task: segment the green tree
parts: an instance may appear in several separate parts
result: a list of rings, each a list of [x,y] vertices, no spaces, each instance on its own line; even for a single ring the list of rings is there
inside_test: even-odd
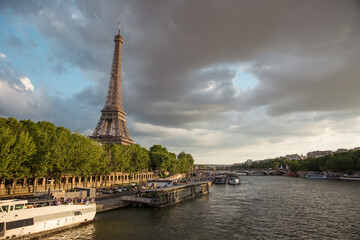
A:
[[[293,172],[299,171],[301,167],[298,161],[291,161],[289,165],[290,170]]]
[[[333,171],[336,170],[335,163],[335,157],[333,155],[329,156],[326,160],[326,161],[324,165],[325,170],[329,170]]]
[[[60,177],[65,173],[70,173],[76,175],[78,172],[77,168],[73,162],[77,152],[76,148],[79,144],[78,145],[77,139],[72,137],[71,131],[62,127],[58,127],[55,132],[52,133],[50,139],[51,148],[49,152],[50,152],[50,165],[48,169],[48,178],[55,179],[54,186],[60,183]],[[78,157],[81,158],[81,156]]]
[[[154,170],[158,170],[163,171],[167,170],[168,166],[170,166],[170,162],[169,153],[166,148],[161,146],[162,145],[155,145],[150,148],[149,157],[150,155],[150,167]]]
[[[190,169],[194,167],[194,160],[191,154],[188,154],[183,151],[184,152],[180,152],[177,156],[178,161],[179,159],[179,172],[181,173],[185,173],[189,171]]]
[[[29,176],[30,170],[29,166],[33,155],[36,151],[34,142],[32,140],[29,136],[29,132],[22,131],[17,135],[15,143],[10,151],[13,155],[11,163],[10,162],[8,170],[11,179],[13,179],[12,193],[14,196],[16,189],[16,183],[19,178],[24,178]]]
[[[14,155],[11,151],[16,141],[16,137],[13,133],[9,128],[5,126],[1,126],[0,129],[0,175],[1,179],[9,179],[9,165],[14,159]]]
[[[19,122],[23,124],[24,129],[28,131],[34,142],[36,146],[36,151],[31,160],[29,168],[30,168],[30,176],[34,179],[33,184],[33,192],[37,191],[37,177],[46,177],[49,170],[50,164],[50,150],[52,146],[50,140],[50,133],[56,130],[55,125],[53,125],[53,131],[48,131],[51,129],[47,127],[41,122],[35,123],[30,120],[23,120]],[[48,123],[45,124],[48,125]]]

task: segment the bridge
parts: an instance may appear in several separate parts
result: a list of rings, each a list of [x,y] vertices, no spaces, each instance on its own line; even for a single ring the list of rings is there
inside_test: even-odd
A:
[[[239,169],[231,171],[227,170],[224,170],[216,171],[217,174],[221,174],[234,173],[241,174],[239,173],[245,174],[250,176],[269,175],[284,175],[289,171],[285,169],[271,169],[265,168],[267,169]],[[197,172],[199,173],[203,172],[214,173],[214,169],[198,169]]]
[[[245,173],[247,175],[284,175],[288,172],[287,171],[286,169],[259,169],[241,170],[242,169],[233,171],[233,173]]]

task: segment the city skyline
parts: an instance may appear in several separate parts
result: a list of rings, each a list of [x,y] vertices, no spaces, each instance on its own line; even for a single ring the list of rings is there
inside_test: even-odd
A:
[[[244,162],[248,159],[261,159],[295,153],[303,154],[311,151],[358,147],[360,140],[360,95],[358,91],[360,87],[360,54],[359,43],[360,5],[358,1],[192,1],[105,1],[17,1],[0,1],[0,116],[39,121],[50,121],[70,129],[91,135],[99,118],[104,103],[110,76],[113,48],[113,39],[119,22],[124,40],[122,59],[123,98],[129,132],[134,141],[147,148],[155,144],[160,144],[177,153],[183,151],[193,154],[196,163],[230,164]]]

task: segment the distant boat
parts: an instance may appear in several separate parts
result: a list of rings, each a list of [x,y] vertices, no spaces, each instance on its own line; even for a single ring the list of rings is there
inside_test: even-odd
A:
[[[214,180],[214,184],[226,184],[227,181],[225,180],[227,179],[225,175],[218,175],[220,176],[216,176]]]
[[[231,185],[240,185],[241,183],[240,178],[237,176],[230,176],[227,181],[228,184]]]
[[[327,179],[327,176],[326,175],[322,175],[319,173],[311,173],[313,174],[308,174],[305,176],[309,179]]]

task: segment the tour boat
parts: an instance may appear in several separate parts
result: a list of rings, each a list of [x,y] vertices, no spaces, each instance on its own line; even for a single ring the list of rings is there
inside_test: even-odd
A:
[[[85,222],[92,221],[96,213],[96,205],[94,201],[90,201],[79,203],[76,202],[67,204],[60,204],[60,201],[56,202],[52,200],[44,201],[39,201],[30,203],[26,200],[14,199],[16,200],[4,200],[0,201],[0,239],[4,239],[17,238],[25,236],[44,232],[79,224]]]
[[[309,179],[327,179],[327,176],[326,175],[322,175],[318,173],[311,173],[313,174],[308,174],[305,176]]]
[[[241,183],[240,178],[237,176],[232,176],[228,178],[228,182],[226,182],[230,185],[240,185]]]

